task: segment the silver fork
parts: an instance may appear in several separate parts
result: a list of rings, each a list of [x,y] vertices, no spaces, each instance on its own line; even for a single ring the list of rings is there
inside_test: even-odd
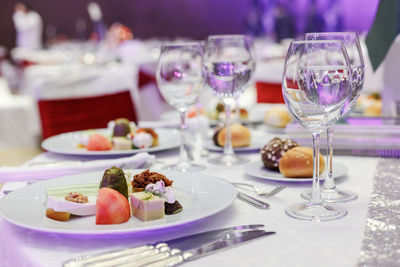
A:
[[[260,190],[259,188],[253,185],[245,183],[231,183],[235,186],[246,186],[251,188],[255,191],[258,196],[265,197],[265,198],[273,196],[277,194],[283,190],[286,186],[278,186],[272,190],[268,192]]]

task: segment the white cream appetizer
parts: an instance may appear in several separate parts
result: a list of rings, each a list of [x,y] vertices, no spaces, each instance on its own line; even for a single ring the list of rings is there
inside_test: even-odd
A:
[[[59,187],[47,188],[46,192],[47,194],[47,203],[46,205],[48,209],[51,209],[56,212],[64,212],[69,213],[75,215],[83,216],[96,215],[96,201],[99,188],[98,184],[86,184],[84,185],[76,185]]]
[[[151,134],[144,132],[140,132],[135,134],[134,133],[133,138],[131,134],[131,136],[133,143],[134,147],[139,148],[148,148],[152,146],[153,142],[153,138]]]
[[[132,193],[130,197],[131,203],[132,215],[138,218],[143,221],[146,221],[160,219],[164,217],[164,200],[161,198],[155,195],[150,192],[140,192]]]

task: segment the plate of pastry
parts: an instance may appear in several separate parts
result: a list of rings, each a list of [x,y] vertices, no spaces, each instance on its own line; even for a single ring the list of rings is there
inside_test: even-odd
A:
[[[245,173],[253,177],[277,181],[292,182],[308,182],[312,181],[313,171],[313,153],[312,148],[299,146],[297,142],[288,138],[281,138],[275,137],[262,148],[260,152],[262,160],[249,163],[245,167]],[[336,178],[346,175],[348,171],[348,167],[344,164],[339,162],[333,162],[333,176]],[[320,154],[320,180],[324,179],[325,163],[324,158]]]
[[[133,170],[124,170],[113,167],[101,172],[84,173],[57,178],[36,183],[12,192],[0,200],[0,215],[6,220],[15,225],[42,232],[62,234],[95,235],[120,234],[133,233],[179,226],[214,215],[230,206],[236,198],[236,189],[228,182],[222,179],[202,174],[189,174],[180,172],[168,171],[159,172],[141,169]]]
[[[259,124],[263,122],[263,118],[259,111],[257,110],[250,109],[244,108],[239,108],[237,114],[237,109],[232,110],[232,116],[236,117],[240,123],[245,124]],[[224,109],[224,105],[221,103],[217,103],[214,108],[213,108],[207,112],[207,115],[210,121],[210,125],[213,126],[224,124],[226,117]]]
[[[260,131],[250,131],[250,129],[245,126],[240,124],[235,123],[231,125],[231,139],[233,148],[235,152],[258,151],[262,148],[265,139],[269,139],[273,136]],[[226,128],[219,127],[215,129],[212,139],[205,141],[204,148],[211,151],[223,152],[225,143],[226,132]]]
[[[251,176],[262,179],[285,182],[312,182],[313,179],[312,176],[308,177],[294,178],[296,177],[286,177],[278,171],[268,169],[264,166],[262,162],[255,161],[250,163],[245,166],[245,173]],[[348,171],[348,167],[344,164],[340,162],[333,162],[333,174],[334,178],[337,178],[346,175]],[[320,180],[324,180],[324,175],[320,175]]]
[[[118,119],[109,124],[109,128],[87,130],[71,132],[56,135],[46,139],[42,143],[42,148],[50,152],[63,154],[92,156],[125,155],[129,155],[141,152],[156,152],[175,148],[180,146],[179,131],[175,129],[155,128],[138,128],[134,123],[130,122],[126,119]]]

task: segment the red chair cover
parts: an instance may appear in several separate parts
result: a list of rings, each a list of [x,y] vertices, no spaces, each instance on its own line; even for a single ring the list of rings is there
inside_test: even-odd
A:
[[[257,98],[257,103],[284,103],[284,99],[282,93],[282,88],[280,83],[259,82],[256,82]]]
[[[38,103],[42,129],[42,137],[44,139],[57,134],[73,131],[100,128],[105,128],[108,122],[117,118],[126,118],[132,121],[137,121],[137,117],[129,90],[107,95],[91,97],[51,100],[39,100]]]
[[[142,88],[143,88],[143,86],[149,83],[153,83],[156,84],[156,80],[155,76],[146,72],[141,69],[139,69],[138,81],[139,89]]]
[[[140,90],[146,86],[146,85],[153,84],[157,87],[157,93],[160,98],[160,100],[161,98],[164,102],[165,100],[161,94],[157,85],[155,74],[152,74],[145,71],[141,69],[139,69],[138,79],[138,83],[139,89]]]

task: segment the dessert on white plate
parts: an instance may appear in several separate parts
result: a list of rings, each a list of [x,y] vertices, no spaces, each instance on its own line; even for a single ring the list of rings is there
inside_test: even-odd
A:
[[[132,215],[135,216],[141,220],[144,221],[160,219],[164,217],[164,200],[150,192],[141,191],[141,192],[132,193],[130,197],[131,203]]]

